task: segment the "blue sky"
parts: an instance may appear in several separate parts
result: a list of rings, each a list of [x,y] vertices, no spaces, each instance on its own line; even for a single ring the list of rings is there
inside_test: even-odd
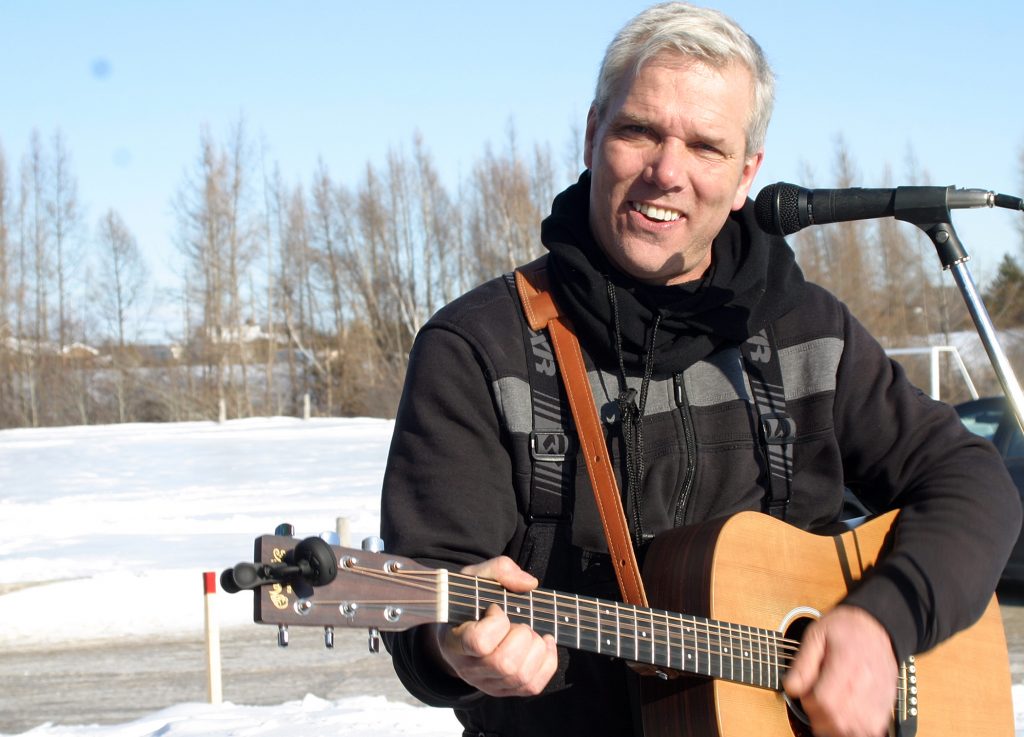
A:
[[[58,128],[66,140],[90,231],[106,209],[116,208],[140,242],[156,275],[170,272],[176,259],[171,201],[198,155],[200,130],[205,125],[222,141],[240,115],[289,183],[308,182],[320,157],[336,180],[353,183],[369,163],[382,164],[388,148],[409,148],[418,130],[449,184],[465,173],[489,143],[501,148],[511,120],[522,146],[549,142],[560,165],[569,149],[573,124],[582,130],[600,57],[616,29],[649,3],[632,0],[458,2],[454,0],[353,2],[67,1],[0,0],[0,140],[13,178],[35,128],[47,141]],[[831,186],[836,137],[842,135],[857,164],[860,186],[893,186],[902,182],[910,149],[935,184],[980,187],[1021,196],[1024,186],[1020,160],[1024,137],[1020,33],[1024,26],[1024,2],[875,2],[728,0],[715,5],[738,20],[764,47],[778,77],[778,97],[763,166],[753,191],[778,180],[806,183],[808,167],[817,187]],[[1003,252],[1020,252],[1019,213],[958,210],[953,221],[971,256],[975,279],[990,277]]]

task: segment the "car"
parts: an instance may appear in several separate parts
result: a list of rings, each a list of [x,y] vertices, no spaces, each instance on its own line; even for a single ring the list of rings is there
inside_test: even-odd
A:
[[[956,404],[955,408],[966,428],[978,435],[990,440],[997,448],[1024,502],[1024,436],[1008,400],[1003,396],[988,396]],[[1001,582],[1017,585],[1024,584],[1024,531],[1015,544],[1002,576]]]

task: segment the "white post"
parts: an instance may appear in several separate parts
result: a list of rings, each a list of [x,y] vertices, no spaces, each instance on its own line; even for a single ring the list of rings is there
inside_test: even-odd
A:
[[[350,529],[349,520],[345,517],[336,517],[336,529],[340,547],[350,547]]]
[[[216,577],[214,572],[204,572],[204,615],[205,623],[207,686],[209,703],[218,704],[222,702],[222,679],[219,634],[219,624],[215,604],[214,596],[216,592]]]
[[[226,421],[226,402],[222,397],[219,401],[218,406],[219,410],[218,415],[218,422],[222,424]]]
[[[931,349],[931,398],[937,400],[941,400],[940,348],[933,346]]]
[[[303,401],[303,420],[310,420],[311,409],[311,405],[310,396],[308,392],[304,394]]]

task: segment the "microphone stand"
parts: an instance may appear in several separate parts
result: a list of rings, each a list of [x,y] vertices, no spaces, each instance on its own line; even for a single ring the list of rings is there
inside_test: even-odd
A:
[[[970,258],[951,223],[950,208],[946,205],[936,205],[932,199],[923,196],[925,188],[911,187],[901,187],[896,190],[894,204],[894,218],[917,225],[935,245],[943,270],[951,271],[968,309],[1005,395],[1009,401],[1019,426],[1024,432],[1024,395],[1010,363],[998,340],[995,328],[977,289],[966,263]]]

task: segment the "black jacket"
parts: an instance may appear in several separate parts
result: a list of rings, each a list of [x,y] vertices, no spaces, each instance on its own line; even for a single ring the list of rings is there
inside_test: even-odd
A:
[[[874,509],[902,508],[894,549],[847,601],[867,609],[888,629],[898,657],[924,650],[975,621],[986,605],[1021,525],[1018,494],[992,445],[965,431],[953,410],[910,385],[899,367],[835,297],[804,280],[787,245],[757,228],[750,203],[732,216],[713,246],[713,269],[697,284],[657,288],[642,286],[610,268],[594,243],[587,225],[588,176],[559,196],[542,230],[554,296],[572,320],[584,350],[615,466],[621,470],[631,452],[642,456],[642,485],[625,503],[636,534],[651,536],[669,528],[761,507],[765,493],[762,454],[755,435],[756,416],[737,345],[771,323],[783,372],[787,409],[797,425],[792,494],[786,521],[808,530],[837,519],[845,487],[853,488]],[[423,329],[414,344],[386,472],[382,500],[382,535],[390,551],[450,570],[504,553],[533,570],[540,559],[543,587],[619,599],[590,485],[580,461],[563,518],[530,524],[529,380],[522,311],[507,280],[498,278],[476,288],[438,312]],[[421,656],[418,630],[387,638],[399,676],[412,693],[428,704],[454,707],[468,735],[634,734],[625,667],[619,661],[560,648],[560,669],[544,694],[533,698],[492,699],[445,675]],[[640,447],[626,448],[615,401],[624,383],[640,391],[646,366],[651,367]]]

